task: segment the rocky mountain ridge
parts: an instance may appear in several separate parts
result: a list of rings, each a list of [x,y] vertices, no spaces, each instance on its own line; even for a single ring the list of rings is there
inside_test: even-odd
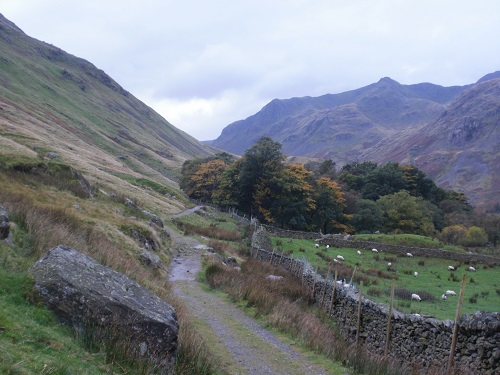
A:
[[[215,147],[241,155],[261,136],[268,136],[282,144],[285,155],[332,159],[339,166],[351,162],[369,160],[377,162],[391,161],[414,164],[436,180],[440,186],[464,192],[474,205],[487,206],[500,200],[500,189],[496,182],[499,135],[498,131],[500,99],[496,88],[499,82],[500,72],[494,72],[480,79],[476,84],[447,87],[426,83],[403,85],[387,77],[363,88],[338,94],[328,94],[316,98],[308,97],[271,101],[256,114],[227,126],[219,137],[210,144]],[[466,155],[473,158],[476,162],[464,163]],[[462,154],[460,161],[451,155]],[[457,178],[461,173],[465,178]]]

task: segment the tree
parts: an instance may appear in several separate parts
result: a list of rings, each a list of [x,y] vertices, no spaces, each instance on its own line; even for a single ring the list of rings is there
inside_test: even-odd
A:
[[[185,191],[190,198],[211,202],[214,194],[216,193],[219,187],[220,178],[227,167],[226,163],[221,160],[218,159],[199,164],[197,169],[191,176],[191,182]]]
[[[283,167],[279,174],[275,174],[271,180],[261,180],[256,192],[256,204],[259,211],[267,222],[276,224],[277,226],[292,229],[306,229],[308,212],[315,207],[311,195],[312,188],[307,180],[310,174],[303,165],[293,164],[288,164]]]
[[[237,207],[238,203],[239,189],[238,191],[239,182],[240,170],[241,172],[242,158],[233,163],[224,171],[220,177],[218,190],[214,192],[213,197],[213,202],[223,207]]]
[[[451,225],[453,226],[448,226],[443,229],[439,236],[440,240],[446,243],[457,245],[466,239],[468,234],[468,231],[466,227],[462,225]]]
[[[358,201],[355,205],[355,213],[351,221],[353,225],[357,232],[374,232],[381,229],[383,220],[382,212],[376,202],[369,200],[363,199]]]
[[[466,246],[471,246],[469,247],[478,246],[484,246],[488,241],[488,237],[484,229],[480,228],[476,226],[471,226],[468,230],[467,236],[465,241],[462,243]]]
[[[324,233],[330,233],[333,231],[341,229],[343,232],[347,228],[345,224],[346,219],[343,213],[345,200],[344,195],[339,186],[336,182],[332,181],[328,178],[323,177],[316,181],[312,194],[316,207],[311,216],[313,225]]]
[[[383,225],[386,232],[401,231],[405,233],[411,233],[425,235],[433,235],[435,231],[432,221],[432,214],[425,209],[424,199],[411,196],[408,192],[403,190],[393,194],[381,197],[377,202],[383,214],[384,220]]]
[[[401,169],[397,163],[387,163],[374,169],[368,173],[365,179],[365,183],[361,190],[364,199],[368,199],[377,200],[379,197],[392,194],[398,192],[407,188],[407,183]]]
[[[245,154],[241,162],[241,166],[238,179],[239,183],[237,195],[237,200],[239,208],[251,215],[259,213],[256,203],[256,199],[257,187],[262,191],[265,187],[266,181],[271,181],[275,176],[281,172],[284,157],[281,151],[281,144],[268,137],[261,137]]]

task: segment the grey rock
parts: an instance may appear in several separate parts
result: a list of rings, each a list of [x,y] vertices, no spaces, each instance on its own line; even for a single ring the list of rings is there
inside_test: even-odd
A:
[[[34,264],[31,271],[35,281],[35,287],[48,307],[54,310],[59,317],[87,335],[94,335],[103,340],[112,339],[115,346],[117,342],[125,342],[128,354],[134,357],[141,357],[152,362],[166,372],[171,370],[177,350],[178,323],[175,311],[171,306],[126,276],[101,265],[89,257],[69,247],[60,245],[51,249]]]
[[[163,228],[164,226],[163,221],[156,215],[146,210],[143,210],[142,213],[146,216],[151,219],[151,223],[152,223],[160,228]]]
[[[152,253],[148,251],[143,251],[140,255],[139,257],[141,261],[145,263],[147,266],[156,268],[161,269],[163,268],[163,265],[158,255]]]
[[[7,209],[2,206],[0,206],[0,240],[6,239],[9,237],[10,227],[10,221],[9,221]]]
[[[239,267],[239,265],[234,257],[228,257],[225,262],[228,265],[234,267]]]

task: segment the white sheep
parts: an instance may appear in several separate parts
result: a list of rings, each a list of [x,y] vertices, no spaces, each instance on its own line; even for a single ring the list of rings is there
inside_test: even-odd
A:
[[[359,255],[361,255],[361,251],[358,250],[357,253]]]
[[[328,245],[326,245],[326,249],[327,249],[331,246]]]
[[[468,270],[472,271],[476,271],[476,270],[473,266],[469,266],[468,269]]]
[[[374,249],[373,247],[372,252],[378,253],[378,251],[375,247]]]
[[[452,266],[448,266],[448,270],[454,271],[456,269]]]
[[[417,294],[412,294],[411,297],[412,300],[421,301],[421,297]]]
[[[418,276],[418,272],[416,270],[414,273],[414,277],[417,277]]]
[[[456,296],[456,292],[455,292],[451,290],[448,290],[444,293],[447,295],[449,295]]]
[[[315,248],[319,248],[319,244],[317,242],[315,245]]]
[[[408,252],[407,254],[406,252],[407,257],[413,257],[413,255],[412,254]]]
[[[339,260],[335,259],[333,259],[333,262],[337,264],[340,264],[341,262]]]
[[[265,277],[267,278],[266,279],[274,281],[278,281],[284,278],[282,277],[284,276],[269,275]]]
[[[336,255],[338,256],[336,258],[340,260],[344,261],[344,257],[340,255]]]
[[[390,262],[388,262],[387,265],[389,267],[391,267],[392,263]]]
[[[444,300],[446,300],[447,296],[446,294],[442,294],[441,298]]]

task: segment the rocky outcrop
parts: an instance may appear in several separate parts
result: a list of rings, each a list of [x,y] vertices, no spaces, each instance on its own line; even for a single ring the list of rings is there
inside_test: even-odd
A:
[[[0,240],[2,240],[8,238],[10,229],[10,223],[7,210],[2,206],[0,206]]]
[[[149,218],[151,223],[154,225],[155,225],[160,228],[164,228],[164,224],[162,220],[156,215],[146,210],[143,210],[142,212],[145,216]]]
[[[165,373],[171,370],[177,350],[178,324],[175,311],[171,306],[126,276],[99,264],[91,258],[69,247],[59,245],[48,251],[32,268],[32,274],[35,280],[35,287],[48,307],[54,310],[59,317],[73,326],[85,336],[95,337],[110,345],[110,339],[115,351],[119,342],[128,356],[145,359]]]
[[[148,251],[143,251],[140,255],[139,257],[142,262],[148,266],[154,268],[162,269],[163,265],[161,261],[159,256]]]

